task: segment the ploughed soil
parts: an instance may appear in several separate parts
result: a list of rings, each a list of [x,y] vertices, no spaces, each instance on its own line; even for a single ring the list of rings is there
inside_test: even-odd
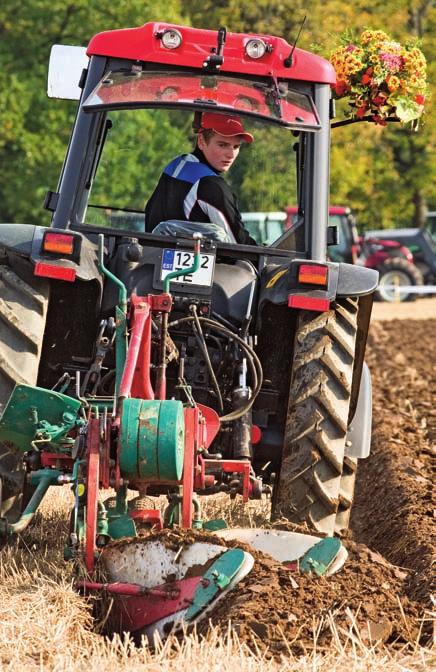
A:
[[[402,645],[406,642],[429,642],[431,635],[431,566],[434,556],[434,519],[435,503],[432,488],[431,460],[435,453],[436,425],[435,391],[436,385],[436,319],[409,321],[395,320],[372,323],[369,339],[367,361],[371,369],[374,390],[372,451],[369,458],[359,463],[355,501],[349,538],[344,541],[350,555],[345,565],[338,574],[328,578],[319,578],[292,572],[261,554],[255,554],[255,565],[251,573],[216,608],[211,617],[213,624],[226,625],[229,619],[242,640],[270,655],[285,653],[290,648],[297,654],[313,648],[315,623],[321,618],[316,647],[328,646],[331,639],[331,616],[340,636],[352,632],[368,642]]]

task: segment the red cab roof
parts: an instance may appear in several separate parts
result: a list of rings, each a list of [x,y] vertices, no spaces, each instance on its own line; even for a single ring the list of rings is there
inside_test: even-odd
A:
[[[94,36],[89,43],[87,51],[88,56],[96,55],[163,64],[178,67],[182,66],[202,69],[205,61],[217,46],[217,31],[200,29],[158,22],[149,22],[140,27],[102,32]],[[290,55],[292,47],[282,38],[271,36],[237,33],[228,33],[223,51],[224,61],[220,69],[223,73],[227,72],[265,76],[331,84],[335,84],[336,78],[334,68],[327,60],[298,48],[293,51],[291,67],[285,67],[284,62]],[[257,37],[261,38],[268,47],[264,57],[252,60],[245,52],[245,46],[249,40]],[[168,49],[164,47],[160,38],[163,32],[170,29],[178,30],[182,38],[181,46],[175,49]]]

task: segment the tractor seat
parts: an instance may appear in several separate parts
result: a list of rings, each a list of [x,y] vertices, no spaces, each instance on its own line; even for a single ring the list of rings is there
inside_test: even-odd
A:
[[[231,231],[227,231],[222,227],[213,223],[195,222],[180,220],[167,220],[159,223],[152,231],[153,234],[191,238],[196,233],[200,233],[205,238],[219,242],[232,243],[236,243],[236,239]]]

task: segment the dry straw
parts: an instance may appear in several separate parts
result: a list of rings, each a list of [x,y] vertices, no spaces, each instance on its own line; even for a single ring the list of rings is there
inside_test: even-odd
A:
[[[338,631],[333,615],[328,615],[322,624],[314,622],[314,645],[306,656],[296,658],[288,644],[287,655],[275,660],[258,649],[254,641],[250,648],[240,640],[230,624],[226,633],[212,627],[205,639],[194,633],[157,643],[154,652],[148,646],[136,647],[129,637],[104,638],[95,632],[90,605],[73,590],[71,567],[61,560],[70,503],[68,494],[55,492],[48,499],[32,530],[13,544],[3,549],[0,558],[0,670],[6,672],[19,670],[56,672],[87,669],[96,672],[117,671],[178,672],[182,669],[191,672],[275,672],[279,670],[295,672],[416,672],[431,669],[436,662],[430,651],[416,646],[414,652],[379,650],[361,638],[352,613],[348,613],[349,629]],[[257,524],[265,517],[267,505],[263,504],[256,511],[250,507],[245,513],[249,520],[241,520],[237,504],[232,511],[233,524]],[[332,648],[327,652],[317,650],[317,635],[327,624],[332,634]],[[214,515],[219,514],[221,503],[214,503]]]

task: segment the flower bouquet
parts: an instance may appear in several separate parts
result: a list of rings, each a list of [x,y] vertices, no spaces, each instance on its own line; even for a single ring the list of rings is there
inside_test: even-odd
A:
[[[404,46],[393,40],[382,30],[365,30],[356,41],[345,37],[341,46],[331,53],[330,60],[336,72],[337,80],[334,89],[336,98],[348,98],[349,106],[348,116],[353,119],[369,118],[377,124],[386,125],[386,120],[393,117],[405,123],[417,120],[423,113],[427,88],[426,79],[426,61],[422,52],[416,45],[410,44]]]

